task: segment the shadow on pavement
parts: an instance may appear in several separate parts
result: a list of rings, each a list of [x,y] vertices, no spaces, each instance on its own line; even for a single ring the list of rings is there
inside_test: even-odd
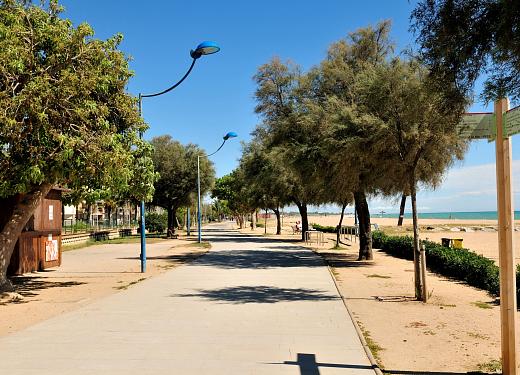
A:
[[[297,361],[285,361],[281,363],[269,363],[272,364],[282,364],[298,366],[299,367],[300,375],[320,375],[320,368],[356,369],[365,370],[373,370],[378,367],[374,365],[341,364],[335,363],[317,362],[316,355],[308,353],[297,353]],[[486,374],[481,372],[469,372],[465,373],[453,372],[438,372],[432,371],[432,372],[396,370],[382,370],[383,373],[388,374],[432,375],[455,375],[478,374]]]
[[[297,353],[297,361],[285,361],[281,363],[270,363],[273,364],[281,364],[298,366],[300,375],[320,375],[320,368],[327,368],[350,369],[369,370],[373,370],[376,366],[368,365],[345,364],[317,362],[315,354],[303,353]]]
[[[252,250],[240,250],[218,251],[208,253],[197,260],[196,265],[209,266],[227,269],[245,269],[249,268],[256,269],[262,269],[286,267],[321,267],[324,265],[322,260],[310,251],[297,248],[299,250],[291,251],[274,251]],[[280,250],[288,250],[288,247],[280,247]]]
[[[270,303],[300,301],[326,301],[339,299],[338,296],[326,294],[322,291],[313,289],[297,288],[281,288],[269,286],[241,286],[237,287],[232,287],[217,289],[209,289],[199,290],[195,293],[173,295],[170,297],[199,297],[215,301],[225,302],[234,304],[257,303]]]

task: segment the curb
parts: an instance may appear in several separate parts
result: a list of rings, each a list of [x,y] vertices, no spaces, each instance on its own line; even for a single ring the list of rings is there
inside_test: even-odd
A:
[[[341,292],[338,286],[337,281],[335,277],[327,260],[324,259],[325,262],[330,275],[333,281],[337,291],[340,296],[343,303],[355,328],[356,332],[366,354],[371,364],[374,371],[377,375],[384,375],[373,355],[367,343],[359,326],[347,304],[344,297]]]

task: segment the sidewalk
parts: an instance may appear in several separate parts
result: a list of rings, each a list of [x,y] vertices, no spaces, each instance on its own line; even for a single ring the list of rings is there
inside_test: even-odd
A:
[[[327,269],[319,257],[307,250],[261,237],[248,236],[214,226],[205,232],[205,239],[211,240],[213,247],[210,253],[194,261],[80,309],[57,317],[0,339],[0,373],[17,374],[304,374],[370,374],[374,373]]]

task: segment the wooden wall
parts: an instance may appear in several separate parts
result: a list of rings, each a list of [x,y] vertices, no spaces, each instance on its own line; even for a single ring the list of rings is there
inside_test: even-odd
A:
[[[50,192],[38,207],[26,226],[26,228],[19,238],[13,253],[8,270],[8,275],[18,275],[61,265],[61,238],[62,212],[61,191],[56,189]],[[13,207],[21,196],[17,196],[9,200],[5,199],[0,201],[0,228],[6,223],[12,212]],[[57,253],[53,253],[56,259],[48,261],[47,247],[51,244],[47,243],[50,239],[55,242],[51,243],[57,246]]]

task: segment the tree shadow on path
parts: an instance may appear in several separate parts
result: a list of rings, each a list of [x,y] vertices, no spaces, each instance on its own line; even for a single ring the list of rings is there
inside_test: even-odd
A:
[[[44,277],[26,276],[16,276],[10,279],[15,287],[16,292],[25,297],[32,297],[37,296],[39,291],[52,288],[62,288],[76,286],[80,285],[85,284],[84,282],[70,281],[50,281]]]
[[[236,304],[255,303],[270,303],[300,301],[327,301],[339,299],[340,297],[327,294],[320,290],[301,288],[281,288],[269,286],[239,286],[237,287],[230,287],[218,289],[205,289],[199,290],[195,293],[181,294],[172,295],[171,297],[198,297],[220,302]]]
[[[322,267],[324,264],[322,260],[310,251],[298,248],[298,250],[284,251],[254,250],[241,250],[219,251],[211,252],[200,258],[194,264],[201,266],[209,266],[227,269],[262,269],[290,267]],[[280,250],[287,250],[286,247]]]

